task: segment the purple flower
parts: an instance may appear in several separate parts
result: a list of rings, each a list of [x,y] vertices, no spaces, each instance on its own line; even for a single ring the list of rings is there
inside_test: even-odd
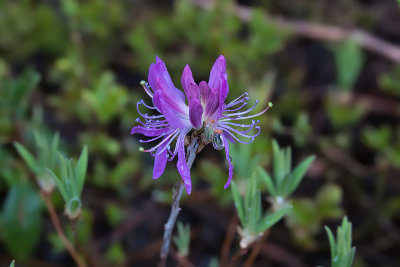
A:
[[[208,83],[203,81],[197,85],[194,81],[190,67],[186,64],[181,79],[184,94],[174,86],[163,61],[156,56],[156,62],[150,65],[148,79],[149,83],[143,83],[144,90],[152,99],[153,105],[148,105],[142,100],[137,103],[138,112],[145,119],[143,123],[138,117],[137,121],[141,125],[132,128],[131,134],[139,133],[152,138],[147,140],[139,140],[143,143],[159,140],[159,144],[143,152],[151,152],[155,159],[153,174],[154,179],[159,178],[164,171],[167,161],[171,161],[178,154],[177,168],[184,182],[188,195],[192,189],[190,174],[185,157],[185,136],[191,131],[193,136],[200,136],[201,143],[205,145],[212,142],[214,148],[220,150],[224,148],[229,165],[229,178],[224,187],[225,189],[229,186],[233,173],[233,167],[231,163],[229,152],[229,141],[233,143],[237,141],[246,144],[253,142],[255,137],[260,133],[259,121],[253,121],[249,124],[238,123],[235,121],[248,119],[258,116],[266,111],[268,107],[258,114],[248,115],[257,105],[258,101],[249,109],[243,110],[249,100],[247,92],[228,104],[224,104],[229,91],[227,80],[225,57],[220,55],[214,64],[211,70]],[[151,115],[141,113],[139,108],[143,104],[146,108],[157,111],[161,115]],[[250,134],[252,129],[256,130],[255,134]],[[187,105],[185,99],[185,95],[187,99]]]

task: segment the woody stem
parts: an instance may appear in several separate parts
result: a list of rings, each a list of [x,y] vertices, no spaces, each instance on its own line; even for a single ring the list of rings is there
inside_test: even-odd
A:
[[[165,266],[167,257],[169,253],[169,248],[173,230],[176,222],[176,220],[180,211],[179,203],[183,192],[185,188],[184,184],[182,181],[178,183],[180,184],[175,184],[173,192],[173,198],[170,215],[167,222],[164,226],[164,231],[163,242],[161,248],[160,257],[161,261],[160,262],[160,266]],[[193,138],[191,144],[187,148],[187,152],[186,156],[188,168],[190,170],[194,161],[196,157],[196,152],[199,144],[197,138]]]

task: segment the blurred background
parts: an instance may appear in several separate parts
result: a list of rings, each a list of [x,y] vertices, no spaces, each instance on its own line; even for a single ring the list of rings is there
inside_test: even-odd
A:
[[[227,60],[230,91],[228,98],[232,100],[247,91],[253,101],[260,99],[260,111],[270,100],[275,106],[260,117],[262,132],[252,145],[232,145],[235,183],[246,183],[257,164],[271,171],[271,141],[274,137],[281,146],[292,146],[294,164],[313,154],[317,157],[292,199],[294,211],[271,230],[254,262],[254,266],[328,266],[330,261],[329,246],[323,226],[336,227],[345,214],[353,224],[353,243],[357,248],[354,266],[400,266],[400,12],[395,0],[318,0],[189,1],[99,0],[77,1],[1,0],[0,8],[0,266],[6,266],[15,258],[18,266],[74,266],[73,262],[57,237],[31,170],[15,150],[13,142],[18,141],[34,153],[34,130],[50,139],[57,131],[60,135],[60,148],[76,159],[85,143],[89,150],[88,172],[82,196],[83,213],[76,225],[77,237],[75,241],[90,266],[153,266],[157,263],[164,225],[169,215],[172,184],[180,178],[174,163],[169,163],[163,176],[157,182],[152,179],[153,158],[147,153],[139,153],[139,136],[129,136],[137,118],[136,103],[142,98],[150,102],[140,85],[140,80],[147,80],[149,64],[155,61],[156,54],[164,60],[175,84],[179,89],[182,70],[187,63],[191,66],[196,82],[207,80],[211,67],[218,55],[223,54]],[[188,259],[196,266],[214,266],[223,255],[222,248],[236,214],[229,189],[223,190],[228,174],[224,154],[208,146],[198,156],[192,169],[193,190],[190,197],[184,196],[179,220],[191,225],[191,241]],[[62,213],[64,204],[60,195],[55,192],[52,199],[67,235],[71,235],[69,221]],[[232,253],[239,247],[236,233],[232,242]],[[170,259],[171,267],[177,263]]]

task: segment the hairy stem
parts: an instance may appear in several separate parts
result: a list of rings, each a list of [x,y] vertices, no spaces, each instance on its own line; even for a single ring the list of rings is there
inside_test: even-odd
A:
[[[164,231],[163,242],[161,248],[160,257],[161,261],[160,262],[160,266],[165,266],[166,260],[169,253],[169,248],[173,230],[176,222],[177,217],[180,211],[179,203],[183,192],[185,188],[184,184],[182,181],[178,183],[180,184],[174,186],[173,198],[170,215],[167,222],[164,226]],[[196,152],[199,144],[197,138],[193,138],[191,144],[188,146],[186,155],[187,163],[190,170],[191,168],[196,156]]]
[[[44,199],[49,213],[54,226],[59,237],[61,241],[75,262],[78,267],[86,267],[86,265],[84,262],[79,256],[77,252],[73,246],[67,238],[61,226],[58,216],[52,203],[50,198],[50,194],[42,191],[42,195]]]

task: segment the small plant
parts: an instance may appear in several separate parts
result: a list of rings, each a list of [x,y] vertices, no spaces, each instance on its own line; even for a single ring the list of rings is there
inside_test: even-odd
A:
[[[34,137],[36,144],[36,158],[21,144],[17,142],[14,142],[14,145],[17,151],[27,164],[35,175],[37,182],[42,190],[47,193],[51,193],[55,186],[54,180],[45,169],[55,169],[57,161],[57,157],[59,141],[59,135],[57,132],[53,137],[51,141],[50,141],[43,137],[42,135],[35,131],[34,133]]]
[[[51,170],[47,169],[48,171],[53,177],[56,183],[57,187],[61,194],[65,202],[65,212],[68,217],[72,220],[78,218],[81,213],[81,199],[80,199],[85,179],[87,167],[88,157],[88,151],[86,145],[82,151],[78,161],[75,165],[73,159],[68,159],[59,153],[60,163],[60,167],[61,179]]]
[[[266,231],[275,224],[292,209],[292,205],[281,206],[281,208],[272,212],[267,212],[262,216],[261,197],[261,192],[256,187],[256,180],[254,174],[247,185],[246,192],[244,198],[242,197],[236,184],[232,181],[232,192],[235,205],[241,225],[242,227],[238,229],[241,237],[240,244],[241,248],[246,248],[260,238],[264,233]]]
[[[281,206],[286,206],[287,199],[296,189],[300,183],[310,165],[316,156],[310,156],[300,163],[292,170],[292,155],[290,147],[280,148],[278,144],[274,139],[272,143],[273,153],[273,170],[274,178],[272,179],[270,175],[261,167],[257,167],[257,173],[264,182],[270,195],[273,206],[275,210],[279,210]]]
[[[356,248],[352,246],[352,225],[345,216],[342,221],[342,226],[338,227],[336,235],[336,241],[333,234],[331,230],[326,226],[325,227],[328,237],[330,245],[331,253],[331,267],[351,267],[354,259]]]
[[[183,257],[187,257],[189,253],[190,239],[190,224],[184,225],[180,222],[177,223],[177,228],[178,232],[176,236],[173,239],[178,250],[179,255]]]

